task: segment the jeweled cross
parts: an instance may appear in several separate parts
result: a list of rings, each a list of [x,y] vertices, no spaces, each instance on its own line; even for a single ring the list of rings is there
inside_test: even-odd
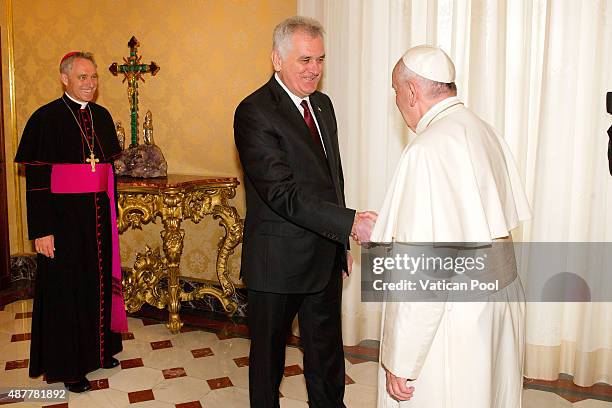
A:
[[[95,169],[95,164],[99,162],[99,159],[95,157],[94,153],[92,152],[90,152],[89,158],[85,159],[87,160],[85,161],[91,165],[91,171],[93,172],[97,171]]]
[[[149,73],[153,76],[158,72],[160,68],[153,60],[149,65],[140,63],[142,56],[137,56],[137,49],[140,45],[138,40],[133,36],[128,43],[130,50],[130,56],[123,59],[125,63],[120,65],[114,63],[110,65],[109,70],[115,77],[120,73],[124,74],[123,82],[128,81],[128,99],[130,104],[131,126],[131,142],[130,147],[139,145],[138,138],[138,80],[145,82],[142,74]]]

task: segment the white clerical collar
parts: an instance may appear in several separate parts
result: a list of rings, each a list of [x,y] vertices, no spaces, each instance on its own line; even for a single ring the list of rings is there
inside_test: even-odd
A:
[[[69,94],[65,92],[64,95],[65,95],[71,100],[76,103],[81,105],[81,109],[83,109],[87,106],[88,102],[85,102],[79,101],[70,96]]]
[[[309,96],[304,97],[306,98],[301,98],[292,93],[286,86],[282,81],[278,75],[279,74],[275,72],[274,76],[276,80],[290,97],[298,109],[302,112],[301,104],[302,100],[306,100],[310,106]]]
[[[444,111],[454,106],[462,103],[456,96],[452,96],[445,99],[432,106],[423,116],[418,123],[416,129],[416,133],[418,134],[425,130],[436,118],[440,114]]]

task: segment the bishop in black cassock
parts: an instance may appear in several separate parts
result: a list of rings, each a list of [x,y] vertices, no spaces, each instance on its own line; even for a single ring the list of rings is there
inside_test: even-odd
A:
[[[106,109],[92,102],[97,85],[97,75],[91,54],[72,53],[63,59],[60,67],[62,81],[66,86],[66,92],[62,97],[39,108],[27,123],[14,161],[25,164],[27,191],[27,213],[29,238],[36,241],[38,265],[32,321],[32,336],[29,373],[32,378],[45,374],[47,382],[64,381],[71,391],[86,391],[90,387],[84,375],[101,367],[109,368],[119,363],[112,356],[122,350],[121,333],[111,329],[111,307],[113,291],[121,292],[120,281],[113,281],[111,270],[113,258],[111,211],[109,197],[115,194],[113,183],[109,196],[105,191],[69,193],[56,193],[51,184],[52,174],[55,166],[67,164],[81,164],[81,170],[95,170],[87,160],[93,155],[98,174],[105,168],[111,169],[113,159],[120,151],[112,118]],[[126,310],[121,310],[123,322]],[[53,243],[45,249],[45,243]]]

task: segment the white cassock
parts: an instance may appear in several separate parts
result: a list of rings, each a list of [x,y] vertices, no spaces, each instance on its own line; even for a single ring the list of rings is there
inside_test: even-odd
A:
[[[380,363],[396,376],[413,379],[414,393],[410,401],[399,403],[387,395],[384,369],[379,370],[378,407],[459,408],[513,408],[521,406],[522,373],[524,346],[524,307],[522,286],[517,275],[511,245],[506,245],[495,257],[499,263],[493,270],[507,285],[479,302],[388,302],[383,306]],[[502,239],[523,220],[530,218],[530,210],[517,169],[507,145],[490,126],[465,107],[455,96],[437,103],[421,119],[416,130],[417,135],[403,153],[387,194],[371,238],[372,242],[490,242]]]

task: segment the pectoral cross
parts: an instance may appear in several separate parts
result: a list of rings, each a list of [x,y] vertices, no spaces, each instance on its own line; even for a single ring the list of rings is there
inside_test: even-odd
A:
[[[99,162],[99,159],[95,157],[93,151],[90,151],[89,159],[88,157],[85,161],[91,165],[91,171],[93,172],[97,171],[95,169],[95,164]]]
[[[130,104],[131,122],[131,142],[130,147],[137,146],[138,142],[138,80],[145,82],[142,74],[149,73],[153,76],[158,72],[160,68],[153,60],[149,65],[141,63],[141,56],[137,56],[137,50],[139,43],[137,39],[133,36],[128,43],[130,50],[130,58],[123,58],[125,63],[120,65],[113,63],[108,69],[115,77],[120,73],[124,74],[123,82],[128,81],[128,99]]]

